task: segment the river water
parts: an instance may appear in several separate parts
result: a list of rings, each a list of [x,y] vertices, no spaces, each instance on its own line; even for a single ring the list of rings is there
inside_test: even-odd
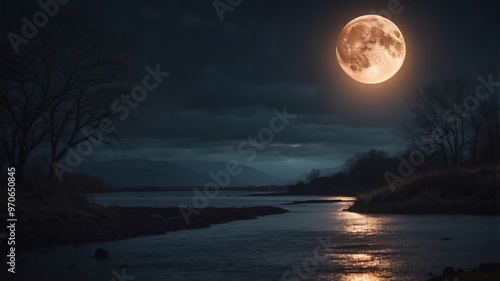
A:
[[[333,203],[286,205],[281,204],[298,200],[323,199],[339,199],[339,197],[297,196],[245,196],[249,192],[241,191],[221,191],[217,197],[210,199],[209,206],[224,207],[263,206],[278,206],[290,210],[285,214],[262,217],[254,220],[235,221],[202,229],[180,231],[154,236],[149,236],[117,241],[77,246],[58,247],[48,252],[26,254],[19,258],[25,261],[17,267],[17,280],[101,280],[105,281],[192,280],[361,280],[367,281],[386,280],[425,280],[429,278],[428,273],[440,274],[444,267],[451,266],[469,269],[485,262],[500,262],[500,218],[491,216],[443,215],[364,215],[342,211],[352,203]],[[94,202],[104,205],[131,206],[169,207],[184,203],[192,206],[193,192],[183,191],[173,192],[125,192],[93,195]],[[107,249],[111,257],[106,260],[97,260],[90,258],[98,246]]]

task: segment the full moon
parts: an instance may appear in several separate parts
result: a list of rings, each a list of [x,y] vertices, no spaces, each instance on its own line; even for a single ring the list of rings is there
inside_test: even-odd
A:
[[[383,17],[376,15],[365,15],[356,18],[349,22],[342,30],[338,38],[336,46],[336,51],[337,61],[346,74],[358,82],[369,84],[375,84],[383,82],[389,79],[397,73],[403,64],[406,54],[406,47],[404,38],[398,27],[391,21]]]

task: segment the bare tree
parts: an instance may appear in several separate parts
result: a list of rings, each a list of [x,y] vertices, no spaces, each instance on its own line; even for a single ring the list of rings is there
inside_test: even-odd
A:
[[[314,168],[315,169],[312,169],[307,177],[306,181],[308,182],[306,183],[311,183],[318,179],[320,174],[320,171],[318,169]]]
[[[476,161],[481,164],[485,164],[500,165],[500,145],[499,147],[500,139],[500,98],[497,92],[492,92],[486,101],[482,103],[477,112],[476,117],[477,121],[475,121],[481,125],[478,128],[479,135],[478,140],[478,146],[476,154]]]
[[[498,99],[495,94],[477,96],[476,87],[479,81],[464,77],[456,77],[454,78],[446,78],[441,81],[428,84],[411,96],[408,100],[410,115],[409,121],[404,126],[405,135],[408,142],[410,150],[422,150],[430,157],[437,158],[441,165],[445,167],[455,168],[479,163],[479,151],[485,146],[492,146],[495,138],[498,142],[498,123],[495,118],[498,118]]]
[[[10,43],[4,37],[0,44],[0,102],[0,150],[10,165],[16,166],[17,176],[22,179],[24,175],[24,168],[31,157],[35,154],[45,154],[49,163],[60,160],[70,149],[93,137],[92,132],[101,125],[102,120],[116,120],[118,113],[111,110],[110,104],[128,90],[128,67],[120,52],[122,48],[118,41],[95,19],[80,11],[76,13],[70,11],[66,13],[60,12],[51,22],[26,44],[20,46],[17,55],[10,47]],[[102,142],[109,145],[114,145],[118,139],[116,132],[110,132]],[[3,28],[13,29],[12,22],[5,18]],[[49,170],[49,177],[55,175],[52,166]]]

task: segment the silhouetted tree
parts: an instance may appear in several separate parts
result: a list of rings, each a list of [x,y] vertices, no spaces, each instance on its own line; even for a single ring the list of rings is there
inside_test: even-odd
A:
[[[442,81],[431,83],[416,92],[408,99],[409,109],[411,114],[409,120],[404,126],[405,135],[409,145],[409,150],[422,150],[430,158],[437,157],[442,166],[454,168],[484,162],[498,162],[498,151],[499,133],[498,112],[499,100],[496,94],[489,93],[486,88],[481,92],[476,91],[479,81],[464,77],[445,78]],[[481,159],[480,151],[489,151],[489,160]]]
[[[37,34],[26,43],[20,45],[16,54],[6,36],[2,36],[0,43],[0,116],[0,156],[16,168],[18,178],[23,179],[26,163],[35,152],[46,154],[49,163],[60,160],[68,150],[93,137],[93,130],[97,128],[103,119],[115,120],[119,113],[110,110],[110,104],[128,90],[128,69],[125,58],[121,56],[122,45],[95,19],[81,11],[74,10],[65,12],[61,6],[59,13],[43,28],[39,28]],[[11,17],[3,17],[0,21],[0,29],[6,34],[12,31],[21,34],[19,18],[26,14],[32,14],[32,10],[21,6],[14,6]],[[110,132],[101,142],[113,146],[118,139],[116,132]],[[49,177],[55,175],[51,166]]]
[[[328,176],[319,177],[319,170],[318,173],[311,171],[306,183],[300,182],[295,185],[290,187],[289,191],[293,194],[306,194],[329,195],[356,195],[362,192],[374,189],[386,185],[386,181],[384,175],[384,171],[397,169],[399,161],[396,157],[390,157],[386,151],[373,149],[364,153],[359,153],[346,161],[342,171]],[[316,178],[310,182],[309,178]]]
[[[363,153],[359,153],[345,162],[344,167],[344,171],[349,179],[349,187],[357,192],[378,188],[386,183],[385,179],[383,175],[385,171],[390,170],[397,166],[397,159],[389,157],[388,153],[386,151],[371,149],[370,151]]]
[[[306,179],[307,183],[311,183],[318,179],[319,177],[320,172],[319,169],[313,168],[315,169],[312,169]]]

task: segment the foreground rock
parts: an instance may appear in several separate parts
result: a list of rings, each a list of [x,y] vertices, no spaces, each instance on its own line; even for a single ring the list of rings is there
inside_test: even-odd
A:
[[[97,259],[107,259],[109,256],[109,252],[108,254],[107,250],[101,248],[97,248],[94,254],[94,258]]]
[[[37,226],[29,223],[19,224],[18,241],[17,246],[27,250],[31,250],[60,245],[93,243],[123,239],[141,236],[162,234],[166,232],[187,229],[206,228],[214,224],[219,224],[237,220],[255,219],[261,216],[286,213],[285,209],[273,207],[218,208],[207,208],[199,210],[199,214],[190,216],[187,224],[178,208],[114,207],[109,207],[110,216],[97,221],[81,221],[68,224],[53,224],[46,222],[39,222]]]

